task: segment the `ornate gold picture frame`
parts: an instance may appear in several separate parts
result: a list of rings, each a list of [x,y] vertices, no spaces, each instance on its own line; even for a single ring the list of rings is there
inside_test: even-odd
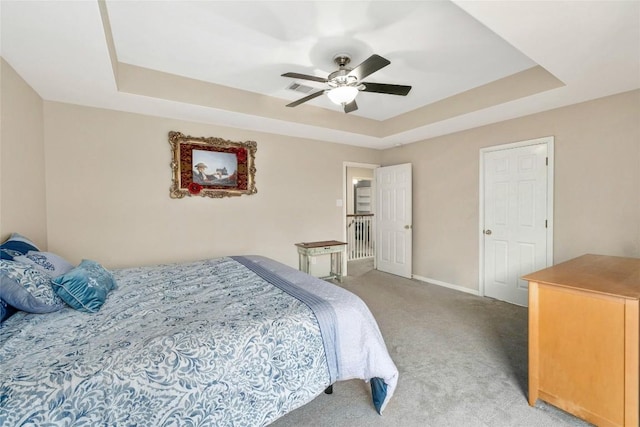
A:
[[[183,198],[187,196],[197,196],[217,198],[255,194],[257,190],[255,184],[255,155],[258,144],[254,141],[237,142],[211,137],[198,137],[186,136],[179,132],[171,131],[168,138],[172,149],[172,184],[170,188],[170,198]]]

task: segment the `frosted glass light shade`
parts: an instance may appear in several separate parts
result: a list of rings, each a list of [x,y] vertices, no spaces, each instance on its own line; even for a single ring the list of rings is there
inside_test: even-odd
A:
[[[352,86],[343,86],[334,88],[327,92],[329,99],[334,103],[338,105],[348,104],[354,100],[359,92],[357,88]]]

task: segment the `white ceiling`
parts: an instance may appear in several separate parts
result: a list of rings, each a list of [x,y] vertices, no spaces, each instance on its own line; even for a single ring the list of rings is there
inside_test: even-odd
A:
[[[94,1],[1,1],[1,55],[44,99],[215,124],[376,148],[385,148],[634,89],[640,88],[640,1],[537,1],[529,2],[507,1],[347,1],[251,1],[110,1],[100,4]],[[372,82],[412,85],[412,90],[407,97],[360,92],[357,111],[345,116],[341,109],[322,96],[292,110],[284,105],[306,95],[286,88],[295,80],[279,76],[288,71],[325,77],[336,68],[331,58],[338,53],[350,53],[353,67],[374,53],[389,59],[392,64],[366,78]],[[405,126],[393,126],[413,111],[429,113],[429,106],[523,71],[539,65],[565,85],[487,106]],[[212,84],[210,101],[189,101],[126,89],[117,72],[126,64]],[[222,86],[252,93],[270,101],[268,110],[228,107],[229,103],[214,99]],[[368,132],[360,129],[373,122],[394,131]],[[324,88],[320,82],[296,81],[315,88]]]

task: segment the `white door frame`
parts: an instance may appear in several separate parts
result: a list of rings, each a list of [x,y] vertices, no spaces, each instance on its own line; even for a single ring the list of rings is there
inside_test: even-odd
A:
[[[381,166],[377,164],[362,163],[345,161],[343,162],[342,209],[342,238],[345,243],[347,240],[347,219],[346,221],[347,199],[347,167],[369,169],[375,170]],[[343,273],[346,277],[348,273],[348,260],[346,249],[343,253],[342,258]],[[374,230],[373,231],[375,234],[376,215],[375,217],[376,211],[375,203],[372,204],[372,212],[374,213],[373,226]],[[376,185],[375,174],[374,172],[372,180],[372,190],[375,194]],[[376,266],[376,260],[374,256],[374,269]]]
[[[484,191],[484,154],[488,152],[517,148],[534,145],[547,144],[547,150],[548,163],[547,172],[547,218],[546,239],[547,245],[546,250],[547,256],[546,265],[549,266],[553,265],[553,215],[554,211],[553,207],[554,193],[554,136],[550,136],[540,138],[499,145],[484,148],[480,149],[479,190],[479,227],[478,231],[479,241],[479,296],[485,296],[484,269],[484,219],[485,198]]]

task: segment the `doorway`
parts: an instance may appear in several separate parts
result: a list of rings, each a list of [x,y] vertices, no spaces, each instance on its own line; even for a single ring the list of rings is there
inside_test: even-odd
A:
[[[528,306],[528,283],[520,278],[524,275],[547,267],[553,264],[553,136],[480,149],[480,278],[480,294],[522,306]]]
[[[372,248],[365,260],[355,259],[349,261],[349,244],[343,257],[344,263],[347,267],[345,274],[349,275],[350,267],[362,273],[374,269],[408,278],[412,278],[412,184],[411,163],[382,167],[378,165],[344,162],[343,175],[343,208],[343,231],[344,241],[348,243],[348,236],[353,235],[362,239],[370,239]],[[360,181],[356,175],[366,173],[364,181],[370,181],[371,192],[365,191],[371,202],[363,200],[363,204],[368,205],[371,214],[350,214],[351,211],[357,212],[356,204],[357,186]],[[349,201],[353,193],[354,202]],[[368,170],[365,173],[357,168]]]
[[[347,244],[345,255],[346,275],[357,276],[364,274],[375,268],[375,170],[380,165],[349,162],[344,162],[343,196],[344,240]]]

